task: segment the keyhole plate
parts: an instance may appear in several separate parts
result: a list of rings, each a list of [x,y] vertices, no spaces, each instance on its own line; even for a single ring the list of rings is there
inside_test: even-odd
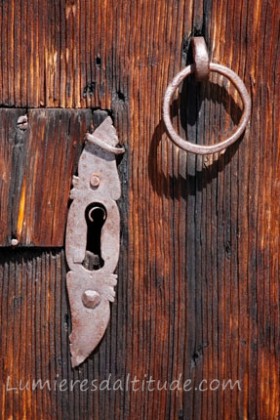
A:
[[[72,366],[77,366],[83,362],[99,343],[104,334],[110,318],[110,302],[114,301],[115,293],[114,288],[117,282],[117,277],[114,273],[118,262],[119,252],[120,218],[116,201],[120,196],[120,183],[117,170],[115,155],[125,152],[123,148],[117,147],[118,139],[110,117],[107,117],[93,134],[87,134],[85,147],[80,157],[78,167],[78,176],[73,176],[73,187],[70,194],[72,201],[69,209],[66,232],[66,258],[70,270],[67,274],[67,287],[72,319],[72,332],[70,336],[70,343]]]

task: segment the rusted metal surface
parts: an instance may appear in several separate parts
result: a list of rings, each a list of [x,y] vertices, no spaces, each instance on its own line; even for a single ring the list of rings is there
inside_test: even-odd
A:
[[[124,153],[124,149],[117,146],[118,138],[110,117],[107,117],[101,125],[92,134],[86,133],[86,144],[79,161],[78,170],[78,176],[73,176],[73,186],[70,196],[73,201],[69,209],[66,233],[66,258],[70,270],[67,275],[67,285],[72,317],[72,332],[70,336],[70,345],[73,367],[77,366],[85,360],[102,339],[110,318],[110,302],[114,301],[115,294],[114,287],[117,283],[117,275],[113,274],[119,259],[119,240],[120,224],[118,208],[115,201],[120,197],[121,191],[115,158],[116,154]]]
[[[242,116],[236,129],[230,136],[216,144],[212,145],[200,145],[192,143],[180,137],[174,129],[172,123],[170,116],[170,106],[173,95],[183,80],[191,74],[194,73],[201,80],[208,76],[207,63],[207,58],[205,52],[206,49],[201,40],[198,40],[198,43],[195,39],[192,43],[194,47],[194,57],[195,63],[186,67],[177,74],[167,88],[165,93],[163,107],[163,117],[165,125],[171,139],[179,148],[192,153],[204,155],[223,151],[237,140],[245,130],[250,117],[251,109],[251,99],[243,82],[235,72],[225,66],[211,62],[209,64],[209,71],[216,72],[226,77],[231,81],[238,91],[242,100],[244,108]]]
[[[196,79],[201,81],[203,80],[207,80],[209,76],[210,71],[209,66],[209,57],[206,44],[204,38],[202,37],[193,37],[191,41],[192,48],[193,52],[193,57],[195,65],[195,75]]]
[[[24,116],[20,116],[17,121],[17,128],[18,128],[23,131],[27,130],[28,126],[28,116],[26,115],[22,115]]]

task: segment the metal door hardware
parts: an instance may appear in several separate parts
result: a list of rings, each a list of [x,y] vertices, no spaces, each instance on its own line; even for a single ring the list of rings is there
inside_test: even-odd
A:
[[[189,65],[179,72],[174,78],[167,88],[165,93],[163,107],[163,118],[169,135],[172,141],[180,148],[186,151],[197,154],[209,154],[222,151],[235,142],[241,135],[244,131],[248,123],[251,111],[251,99],[243,82],[236,73],[227,67],[209,61],[208,54],[204,38],[202,37],[193,37],[192,42],[194,64]],[[211,71],[216,72],[228,78],[236,88],[240,95],[244,106],[243,113],[237,128],[228,138],[213,145],[204,145],[194,144],[184,139],[177,134],[172,124],[170,114],[170,106],[173,95],[176,90],[185,78],[194,73],[197,80],[204,80],[208,78]]]
[[[67,274],[67,287],[71,311],[72,323],[72,331],[70,337],[70,346],[72,366],[78,366],[88,357],[102,339],[110,318],[110,302],[114,301],[115,294],[114,287],[117,283],[117,276],[114,272],[118,262],[119,250],[120,218],[116,200],[120,198],[121,190],[116,164],[115,155],[124,153],[124,148],[117,147],[118,138],[110,117],[107,117],[99,127],[92,134],[86,133],[86,143],[78,164],[78,176],[73,176],[73,187],[70,194],[72,201],[68,214],[66,233],[66,258],[70,270]]]

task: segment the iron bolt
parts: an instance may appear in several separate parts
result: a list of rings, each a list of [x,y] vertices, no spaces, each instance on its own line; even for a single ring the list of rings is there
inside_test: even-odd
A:
[[[100,294],[97,292],[93,290],[87,290],[83,292],[82,298],[83,304],[88,308],[93,309],[100,303],[101,299]]]
[[[94,173],[91,175],[90,182],[91,186],[95,188],[97,188],[100,184],[100,179],[98,175]]]

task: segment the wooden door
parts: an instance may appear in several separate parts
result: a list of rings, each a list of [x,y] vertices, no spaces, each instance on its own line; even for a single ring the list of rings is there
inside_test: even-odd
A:
[[[280,330],[279,239],[280,149],[279,126],[279,2],[275,0],[220,1],[216,0],[117,0],[3,0],[0,4],[1,61],[0,70],[0,140],[1,288],[1,320],[0,367],[2,388],[0,401],[2,419],[210,419],[254,419],[271,420],[280,418]],[[111,308],[111,320],[103,341],[86,362],[76,369],[71,369],[68,339],[71,323],[65,284],[64,234],[71,178],[81,151],[85,131],[105,116],[104,110],[111,114],[126,153],[118,165],[123,193],[119,205],[121,216],[121,250],[118,268],[117,298]],[[162,99],[168,83],[191,59],[189,41],[192,35],[204,35],[211,59],[232,68],[243,80],[252,98],[251,122],[244,136],[223,154],[200,158],[177,149],[168,139],[162,119]],[[237,92],[225,79],[213,74],[208,83],[195,83],[194,79],[187,80],[172,107],[173,122],[179,133],[198,143],[212,144],[235,128],[243,110]]]

